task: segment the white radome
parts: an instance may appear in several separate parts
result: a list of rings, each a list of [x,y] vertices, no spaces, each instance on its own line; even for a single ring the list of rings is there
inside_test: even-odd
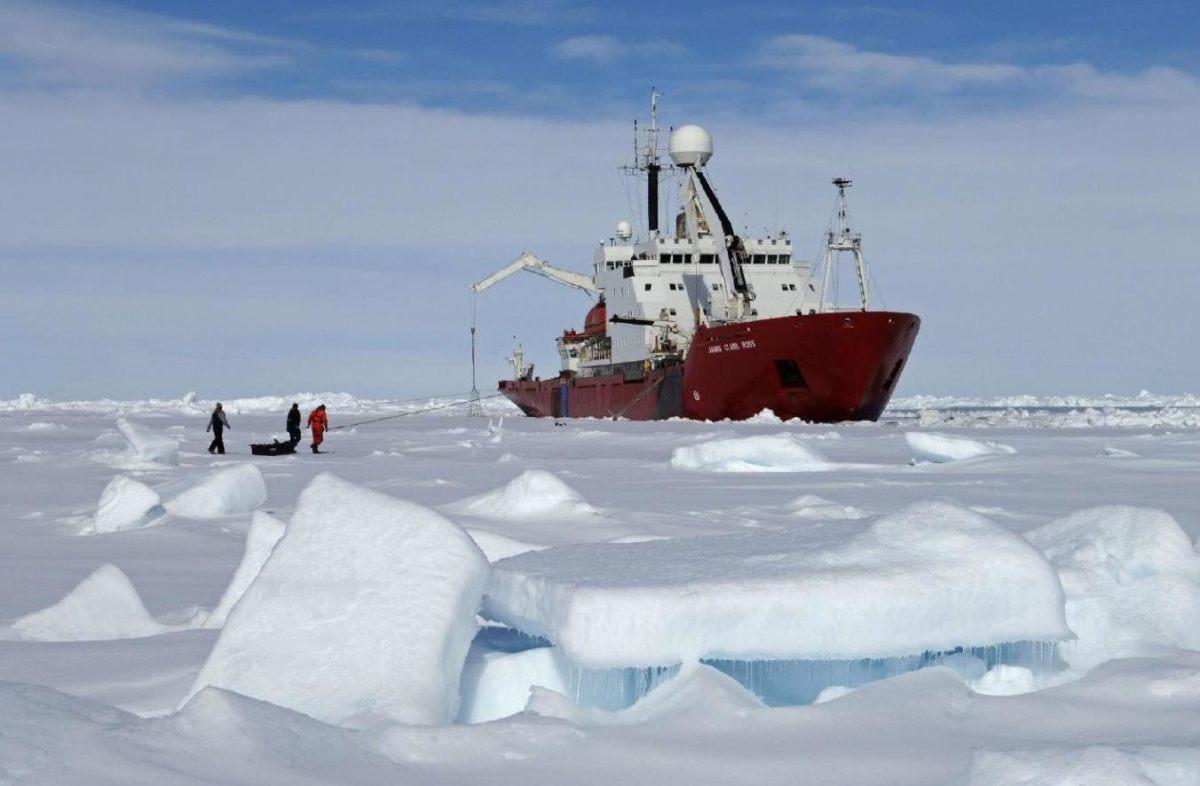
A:
[[[620,220],[616,226],[616,236],[623,240],[629,239],[632,235],[632,228],[630,222],[626,220]]]
[[[711,135],[703,128],[697,125],[688,124],[680,127],[672,133],[669,143],[669,154],[675,164],[679,166],[704,166],[711,157],[713,152],[713,144]]]

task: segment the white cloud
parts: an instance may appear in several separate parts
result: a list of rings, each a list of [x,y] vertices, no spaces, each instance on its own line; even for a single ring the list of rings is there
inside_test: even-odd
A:
[[[1103,73],[1089,64],[1020,65],[996,62],[948,62],[924,56],[899,55],[861,49],[851,44],[813,35],[793,34],[770,38],[762,47],[758,60],[760,65],[795,74],[810,86],[835,92],[885,93],[899,91],[930,94],[1007,89],[1027,93],[1048,93],[1089,98],[1172,101],[1197,95],[1198,84],[1195,78],[1173,68],[1156,67],[1132,74]]]
[[[597,34],[571,37],[555,44],[553,48],[554,54],[561,59],[589,61],[600,64],[606,64],[625,57],[638,56],[663,57],[676,57],[686,54],[686,49],[679,43],[667,40],[655,40],[636,42],[626,41],[610,35]]]
[[[171,78],[226,74],[241,70],[283,66],[290,61],[278,48],[286,42],[204,24],[176,21],[165,17],[113,9],[94,11],[44,3],[11,2],[0,5],[0,55],[17,66],[7,77],[7,82],[51,86],[103,86],[138,87]],[[238,52],[237,45],[254,44],[260,51],[249,53]],[[272,47],[275,51],[262,52],[263,47]]]

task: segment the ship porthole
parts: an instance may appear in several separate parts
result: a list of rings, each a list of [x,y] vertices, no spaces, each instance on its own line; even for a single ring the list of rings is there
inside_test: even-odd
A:
[[[699,401],[701,397],[699,391],[697,390],[693,390],[692,396],[695,401]]]

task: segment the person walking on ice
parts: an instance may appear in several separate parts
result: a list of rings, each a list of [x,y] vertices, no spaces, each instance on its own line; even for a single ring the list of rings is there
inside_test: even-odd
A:
[[[312,432],[313,440],[311,447],[314,454],[319,453],[318,447],[323,441],[323,433],[329,428],[325,405],[321,404],[309,414],[307,423]]]
[[[286,423],[286,429],[289,435],[290,441],[293,447],[299,443],[302,437],[301,425],[301,414],[297,403],[293,403],[292,407],[287,414]]]
[[[218,402],[211,416],[205,432],[211,431],[214,437],[208,448],[208,452],[211,454],[215,452],[223,455],[226,451],[223,441],[223,430],[230,427],[227,417],[220,402]]]

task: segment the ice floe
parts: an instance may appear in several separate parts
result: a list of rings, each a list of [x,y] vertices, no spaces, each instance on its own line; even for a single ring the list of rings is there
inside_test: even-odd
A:
[[[170,629],[151,616],[128,577],[116,565],[104,564],[96,570],[54,605],[25,616],[13,623],[12,628],[21,638],[38,641],[88,641],[144,637],[160,634]]]
[[[527,470],[515,479],[495,490],[459,501],[447,507],[450,512],[486,518],[514,520],[544,518],[567,518],[596,515],[597,510],[587,503],[581,495],[552,473],[542,470]]]
[[[243,463],[214,471],[197,484],[181,493],[166,503],[166,511],[185,518],[206,519],[248,513],[267,501],[267,490],[261,471],[253,464]]]
[[[292,520],[258,575],[232,611],[189,696],[211,685],[279,704],[332,723],[355,726],[389,723],[441,724],[452,720],[457,709],[460,672],[478,624],[476,614],[488,572],[487,560],[464,530],[429,509],[362,488],[325,473],[316,477],[301,494]]]
[[[1165,648],[1200,649],[1200,558],[1187,534],[1170,515],[1161,510],[1121,506],[1103,506],[1079,511],[1025,534],[1031,543],[1040,548],[1059,571],[1066,594],[1066,617],[1078,640],[1062,648],[1060,656],[1075,668],[1089,668],[1108,659],[1153,654]]]
[[[94,518],[91,525],[91,532],[98,534],[109,533],[148,526],[157,522],[165,513],[158,493],[148,486],[124,475],[116,475],[106,486],[102,492]]]
[[[494,563],[484,606],[486,616],[557,644],[575,664],[596,668],[663,665],[704,658],[755,660],[883,658],[1005,642],[1062,640],[1071,636],[1063,616],[1063,593],[1055,570],[1030,543],[973,512],[945,502],[924,502],[866,524],[814,535],[803,528],[624,544],[575,545],[524,554]]]
[[[467,532],[480,548],[490,562],[506,558],[530,551],[546,548],[546,546],[522,541],[514,538],[478,528],[468,528]]]
[[[985,456],[1016,454],[1016,450],[1010,446],[992,441],[983,441],[935,433],[910,431],[904,435],[916,461],[936,463],[943,463]]]
[[[178,464],[179,443],[174,438],[149,427],[123,418],[118,418],[116,424],[119,432],[126,439],[127,449],[120,452],[106,452],[95,455],[96,460],[114,468],[124,470],[155,470],[168,469]]]
[[[244,553],[231,581],[217,605],[205,619],[204,628],[221,628],[225,623],[229,613],[258,575],[274,547],[285,531],[285,524],[264,511],[254,511],[246,539]]]
[[[464,666],[462,677],[462,702],[457,720],[466,723],[480,723],[510,716],[526,709],[533,688],[538,687],[564,694],[570,693],[570,667],[555,648],[542,646],[518,652],[484,651],[473,649]]]
[[[671,466],[681,469],[717,472],[807,472],[828,470],[834,465],[791,434],[713,440],[675,448],[670,459]]]

